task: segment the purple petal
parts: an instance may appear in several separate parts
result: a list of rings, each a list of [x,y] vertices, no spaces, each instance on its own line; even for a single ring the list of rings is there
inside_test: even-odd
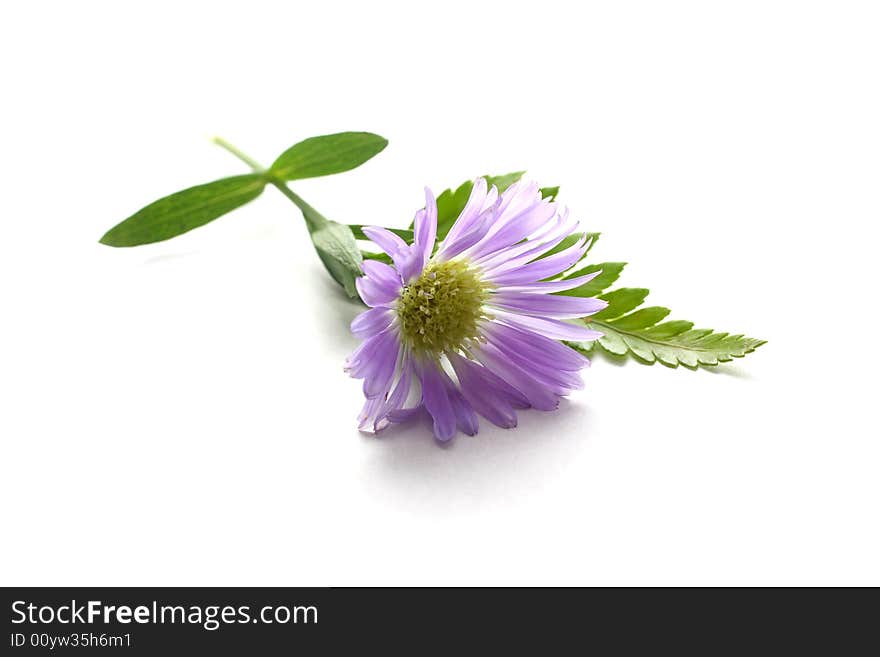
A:
[[[476,260],[475,264],[488,273],[498,270],[505,271],[525,264],[539,257],[556,246],[577,229],[578,222],[568,220],[568,213],[566,209],[563,214],[557,216],[554,220],[547,223],[546,229],[532,235],[529,239]]]
[[[501,196],[495,230],[499,229],[509,222],[517,217],[540,201],[540,195],[538,185],[533,181],[520,180],[508,187]]]
[[[384,400],[390,388],[397,363],[400,349],[399,345],[389,344],[377,352],[372,361],[376,364],[364,378],[363,391],[364,396],[368,399],[380,397]]]
[[[507,381],[527,398],[531,406],[539,410],[555,410],[558,406],[559,396],[544,383],[537,380],[499,352],[492,344],[485,344],[474,350],[474,357],[497,375]]]
[[[438,252],[438,257],[442,259],[447,260],[463,253],[468,249],[481,240],[486,233],[491,227],[494,221],[496,213],[496,207],[489,207],[482,212],[473,222],[469,228],[456,237],[454,242],[444,242],[441,248]]]
[[[478,413],[497,426],[504,428],[511,428],[517,425],[517,417],[513,405],[499,387],[494,386],[492,379],[498,380],[496,376],[484,367],[456,354],[449,354],[449,358],[457,375],[464,397]]]
[[[500,286],[498,292],[524,292],[551,293],[569,290],[585,284],[593,279],[601,273],[601,270],[592,273],[565,280],[551,281],[542,281],[513,286]]]
[[[579,261],[586,251],[587,247],[586,239],[582,239],[576,244],[553,255],[519,266],[508,264],[486,274],[486,279],[497,285],[512,285],[535,282],[558,275]]]
[[[518,367],[532,378],[545,386],[555,394],[560,395],[566,395],[572,390],[583,388],[583,382],[578,372],[567,371],[560,368],[554,363],[547,363],[545,359],[523,350],[504,340],[490,340],[489,344],[496,348],[498,353],[510,363]]]
[[[526,409],[530,407],[528,400],[522,393],[491,371],[482,365],[450,351],[447,355],[455,368],[455,361],[470,370],[470,374],[478,379],[481,386],[493,390],[500,395],[515,408]]]
[[[584,368],[589,366],[589,360],[577,351],[555,340],[550,339],[531,331],[526,331],[496,322],[484,322],[481,326],[481,330],[496,344],[504,343],[529,358],[544,365],[566,371],[577,372]]]
[[[607,307],[608,302],[600,299],[589,297],[560,296],[549,294],[538,294],[505,291],[492,294],[486,303],[492,306],[519,313],[557,319],[580,318],[593,314]]]
[[[373,307],[386,305],[396,300],[402,287],[400,278],[396,270],[387,264],[372,260],[366,260],[363,264],[365,275],[356,279],[356,287],[360,297],[367,305]]]
[[[421,261],[417,262],[413,248],[397,235],[384,228],[378,227],[364,227],[362,231],[386,253],[391,257],[399,276],[402,281],[408,281],[415,275],[421,272]]]
[[[390,412],[387,417],[388,421],[393,424],[398,424],[411,421],[420,415],[424,410],[424,406],[421,402],[418,406],[412,408],[402,409],[398,409]]]
[[[377,334],[386,329],[394,319],[394,315],[393,311],[386,307],[380,306],[368,310],[358,315],[351,323],[351,331],[358,338],[365,339]]]
[[[480,222],[481,230],[469,233],[477,239],[468,239],[469,245],[465,250],[459,249],[467,258],[474,259],[489,252],[485,250],[486,243],[509,223],[517,218],[536,203],[536,199],[540,197],[537,185],[520,181],[510,186],[501,196],[493,208],[490,215]]]
[[[419,376],[422,384],[423,401],[426,409],[433,418],[433,424],[434,434],[437,439],[444,442],[450,440],[456,432],[457,419],[442,379],[437,370],[438,365],[431,362],[423,362],[418,365]]]
[[[385,263],[375,260],[368,259],[362,263],[362,267],[365,274],[367,276],[399,290],[403,286],[398,272],[391,266]]]
[[[405,241],[397,235],[386,229],[381,227],[365,226],[362,230],[367,237],[380,247],[397,264],[399,258],[405,258],[409,256],[409,247]]]
[[[395,331],[388,330],[363,343],[369,348],[358,352],[349,363],[348,369],[352,378],[364,378],[363,391],[365,396],[369,399],[386,394],[390,386],[402,347]]]
[[[430,189],[426,187],[425,192],[426,201],[424,210],[417,213],[414,223],[414,241],[413,246],[416,260],[420,259],[421,265],[420,271],[427,263],[433,251],[437,229],[437,208],[436,201]]]
[[[390,415],[402,410],[410,394],[414,375],[410,357],[405,354],[401,360],[400,375],[396,384],[393,390],[377,414],[375,422],[375,427],[378,432],[390,423],[389,417]]]
[[[485,178],[479,178],[474,181],[470,196],[464,208],[447,234],[444,244],[444,248],[450,248],[455,246],[456,238],[464,234],[471,228],[473,223],[480,216],[487,194],[487,184]]]
[[[478,420],[473,408],[466,400],[460,391],[449,377],[444,371],[439,370],[447,390],[448,397],[456,417],[458,428],[464,433],[471,436],[475,435],[478,431],[479,425]]]
[[[361,412],[357,418],[359,423],[358,428],[363,431],[365,431],[373,429],[374,422],[373,418],[381,405],[382,400],[379,398],[375,398],[366,400]]]
[[[543,202],[534,205],[510,220],[495,232],[490,231],[468,254],[473,258],[479,258],[517,244],[543,226],[545,226],[556,213],[556,204],[549,202]]]
[[[388,349],[389,344],[399,345],[399,335],[393,326],[365,340],[352,354],[346,361],[346,369],[352,378],[364,378],[368,372],[372,372],[376,361],[375,357],[378,352]]]
[[[496,309],[493,313],[498,321],[527,331],[531,331],[552,339],[560,340],[589,341],[602,337],[603,333],[588,329],[584,326],[553,319],[547,319],[508,312]]]

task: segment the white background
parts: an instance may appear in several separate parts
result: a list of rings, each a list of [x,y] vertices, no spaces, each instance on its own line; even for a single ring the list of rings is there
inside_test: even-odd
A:
[[[517,3],[243,2],[233,3],[12,3],[0,21],[0,123],[2,346],[0,365],[0,582],[7,585],[674,584],[879,584],[876,226],[880,217],[880,22],[876,2]],[[423,184],[438,190],[476,175],[527,168],[542,185],[562,185],[561,198],[589,229],[604,232],[592,258],[631,262],[620,283],[652,288],[651,300],[700,325],[766,338],[770,343],[737,363],[699,372],[595,360],[585,389],[555,413],[524,412],[514,432],[491,427],[440,449],[422,425],[366,437],[355,430],[361,387],[341,370],[355,343],[346,326],[360,308],[335,289],[313,254],[299,212],[274,190],[239,211],[176,240],[117,251],[96,243],[104,231],[151,200],[190,185],[245,170],[207,139],[219,133],[265,163],[302,137],[344,130],[370,130],[391,139],[385,152],[357,171],[291,185],[330,219],[404,226],[422,203]]]

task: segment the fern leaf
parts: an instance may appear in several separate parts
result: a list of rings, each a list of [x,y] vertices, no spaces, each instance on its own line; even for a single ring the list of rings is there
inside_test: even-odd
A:
[[[767,341],[705,329],[694,329],[692,322],[680,320],[662,322],[671,311],[665,307],[653,306],[636,309],[645,299],[649,290],[641,288],[621,288],[598,296],[609,302],[609,306],[598,314],[582,320],[605,335],[593,343],[568,343],[580,351],[588,352],[597,344],[607,352],[616,356],[625,356],[630,354],[640,361],[649,364],[659,362],[673,368],[682,365],[686,367],[712,366],[749,354]]]

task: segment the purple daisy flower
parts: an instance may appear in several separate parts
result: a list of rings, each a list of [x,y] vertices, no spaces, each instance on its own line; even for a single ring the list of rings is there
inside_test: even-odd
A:
[[[553,280],[582,259],[588,247],[586,237],[569,247],[542,258],[576,230],[578,224],[554,203],[542,199],[537,183],[519,182],[500,194],[482,178],[476,180],[468,202],[443,241],[436,245],[437,207],[433,194],[426,188],[426,206],[415,215],[413,245],[382,227],[366,227],[363,232],[390,257],[394,266],[373,260],[363,262],[364,276],[357,280],[358,293],[369,308],[351,323],[352,332],[364,341],[348,359],[345,367],[352,377],[362,379],[366,402],[359,417],[361,429],[377,431],[426,411],[432,417],[434,434],[439,441],[450,440],[458,430],[473,436],[478,430],[477,413],[503,429],[517,426],[516,409],[556,410],[560,397],[584,386],[579,373],[590,361],[559,340],[592,341],[603,334],[564,320],[589,316],[608,305],[603,300],[552,294],[581,286],[599,272],[566,280]]]

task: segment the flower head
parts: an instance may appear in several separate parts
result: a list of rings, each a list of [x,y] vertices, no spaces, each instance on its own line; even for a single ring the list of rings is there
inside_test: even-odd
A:
[[[562,280],[554,280],[582,258],[588,247],[586,236],[570,246],[547,255],[578,227],[554,202],[543,200],[537,184],[519,181],[500,194],[483,179],[476,179],[468,202],[442,242],[437,243],[437,206],[431,191],[426,189],[426,207],[415,215],[413,245],[384,228],[366,227],[363,232],[391,258],[392,266],[372,259],[364,262],[364,276],[357,280],[357,290],[369,309],[353,320],[351,330],[364,341],[347,361],[346,370],[355,378],[362,379],[366,403],[359,417],[361,429],[377,431],[426,411],[432,417],[435,437],[443,442],[452,438],[458,429],[472,436],[478,430],[478,414],[504,429],[516,426],[516,409],[554,410],[562,396],[583,386],[579,372],[590,361],[559,340],[593,341],[602,334],[565,320],[587,316],[605,307],[603,300],[553,294],[583,285],[598,273]]]

